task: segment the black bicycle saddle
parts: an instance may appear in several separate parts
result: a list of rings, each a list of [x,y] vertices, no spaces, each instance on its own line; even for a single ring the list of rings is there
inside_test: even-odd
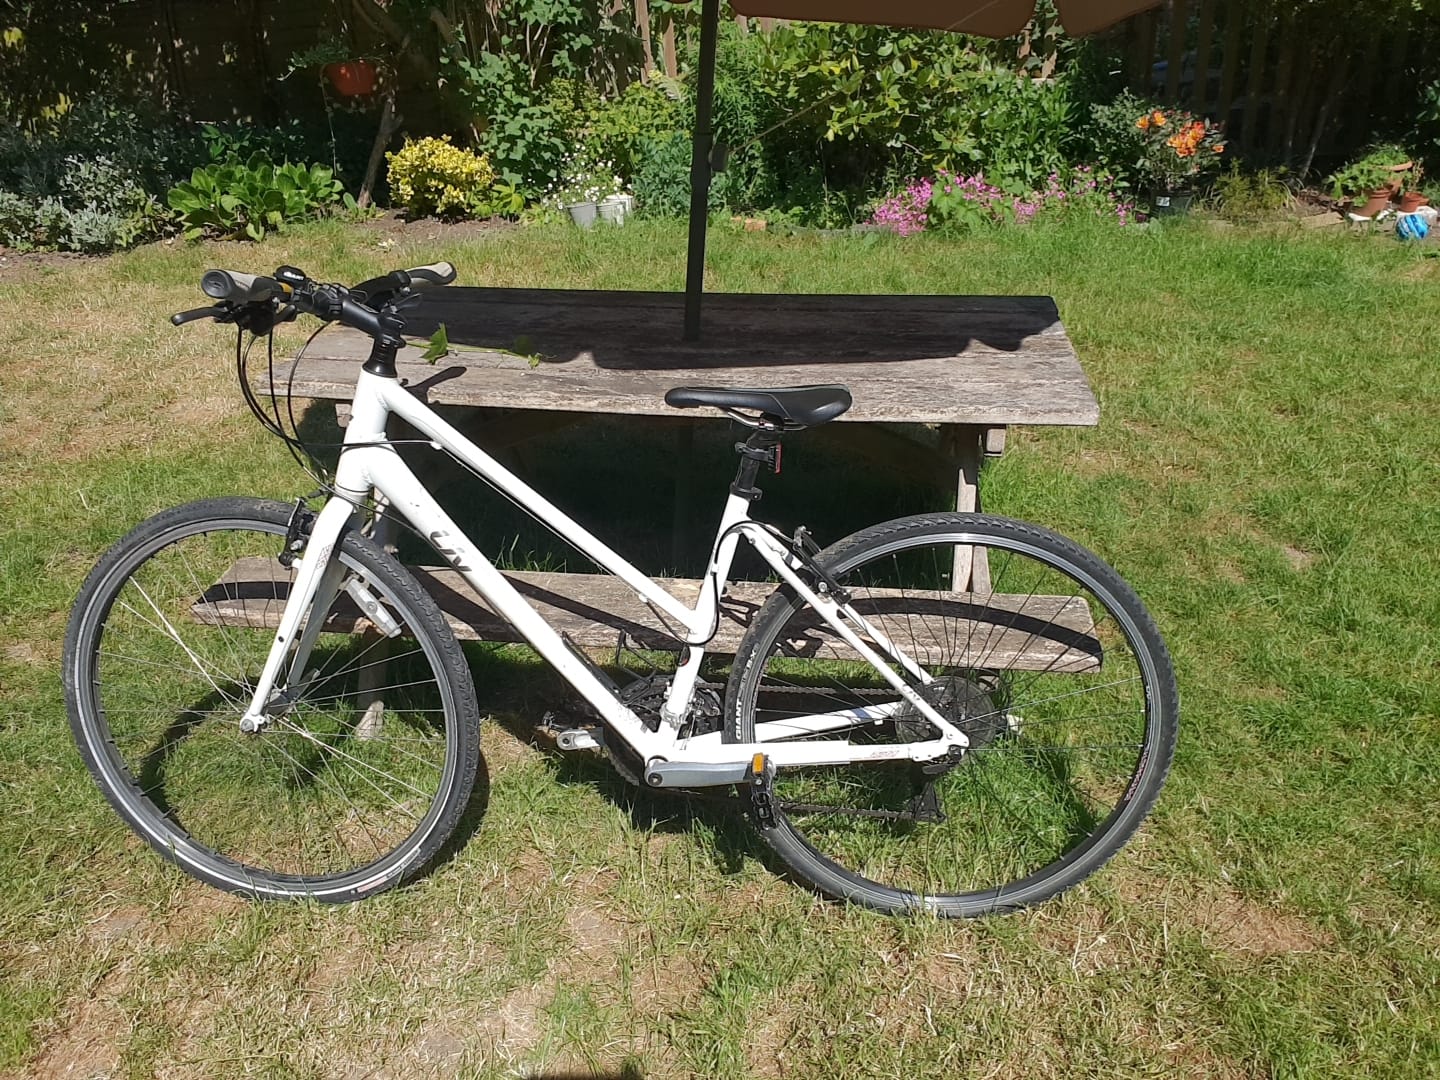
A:
[[[663,398],[668,405],[679,408],[690,408],[702,406],[753,411],[791,426],[810,427],[832,420],[846,412],[853,402],[849,389],[841,385],[816,385],[810,386],[748,389],[683,386],[670,389]]]

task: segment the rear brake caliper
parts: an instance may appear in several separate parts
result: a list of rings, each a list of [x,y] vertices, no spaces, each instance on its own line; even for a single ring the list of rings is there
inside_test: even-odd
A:
[[[796,529],[791,544],[791,549],[795,557],[812,577],[812,586],[818,595],[831,598],[834,602],[843,606],[850,602],[850,593],[815,561],[821,549],[804,525]]]

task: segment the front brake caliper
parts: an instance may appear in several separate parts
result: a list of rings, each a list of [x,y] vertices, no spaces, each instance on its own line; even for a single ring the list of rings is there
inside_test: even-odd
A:
[[[287,527],[284,547],[277,558],[283,567],[290,569],[304,549],[316,515],[308,507],[304,498],[297,498],[295,507],[292,511]]]

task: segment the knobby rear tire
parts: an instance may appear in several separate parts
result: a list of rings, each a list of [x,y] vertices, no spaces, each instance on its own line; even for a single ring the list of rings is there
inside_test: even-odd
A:
[[[963,761],[940,777],[926,777],[912,764],[887,763],[779,771],[773,792],[778,810],[773,828],[756,819],[762,836],[795,877],[826,895],[886,912],[921,911],[947,917],[978,916],[1038,904],[1077,884],[1105,864],[1132,837],[1158,796],[1175,751],[1179,706],[1171,661],[1154,623],[1131,587],[1094,554],[1052,531],[1006,518],[943,512],[900,519],[865,529],[825,549],[817,559],[880,631],[918,658],[934,681],[907,680],[973,742]],[[906,743],[934,738],[933,730],[788,587],[781,587],[763,606],[737,652],[726,700],[723,737],[730,742],[752,742],[761,721],[869,710],[864,723],[808,737]],[[950,579],[956,549],[986,552],[991,589],[955,594]],[[906,818],[919,806],[940,808],[944,820]]]
[[[349,579],[357,580],[403,632],[397,638],[379,634],[343,589],[312,655],[295,700],[260,734],[242,735],[237,724],[264,658],[292,571],[278,564],[292,507],[253,499],[225,498],[174,507],[145,521],[107,552],[85,581],[71,614],[64,647],[64,690],[74,736],[85,763],[116,812],[161,855],[213,886],[259,898],[307,898],[339,904],[374,894],[414,875],[427,865],[458,825],[472,791],[480,761],[476,694],[464,655],[434,601],[393,557],[353,530],[336,547]],[[225,576],[243,558],[255,569],[243,583]],[[213,615],[217,605],[231,605],[228,620]]]

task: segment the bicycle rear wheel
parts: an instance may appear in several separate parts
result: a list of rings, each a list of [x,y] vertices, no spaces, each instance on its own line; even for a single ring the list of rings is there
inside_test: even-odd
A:
[[[761,825],[760,833],[796,876],[826,894],[888,912],[922,910],[945,916],[975,916],[1039,903],[1078,883],[1105,863],[1132,835],[1158,795],[1176,747],[1178,701],[1171,662],[1153,622],[1130,587],[1095,555],[1053,532],[1008,519],[968,514],[939,514],[900,519],[854,533],[817,557],[870,624],[921,665],[924,679],[894,668],[971,742],[962,761],[928,770],[913,762],[875,762],[836,767],[781,769],[774,779],[774,826]],[[800,738],[898,744],[933,739],[936,729],[792,591],[783,587],[765,604],[738,651],[727,699],[724,737],[732,743]],[[961,593],[951,587],[962,574],[969,584]]]
[[[295,571],[280,562],[291,507],[234,497],[180,506],[148,519],[107,553],[82,587],[67,629],[63,676],[72,729],[82,755],[104,794],[129,825],[164,856],[213,886],[258,897],[305,897],[343,903],[384,889],[420,870],[454,829],[467,803],[479,764],[477,704],[464,656],[434,602],[391,556],[352,531],[336,551],[345,574],[298,686],[280,686],[265,729],[249,735],[238,727],[267,654]]]

